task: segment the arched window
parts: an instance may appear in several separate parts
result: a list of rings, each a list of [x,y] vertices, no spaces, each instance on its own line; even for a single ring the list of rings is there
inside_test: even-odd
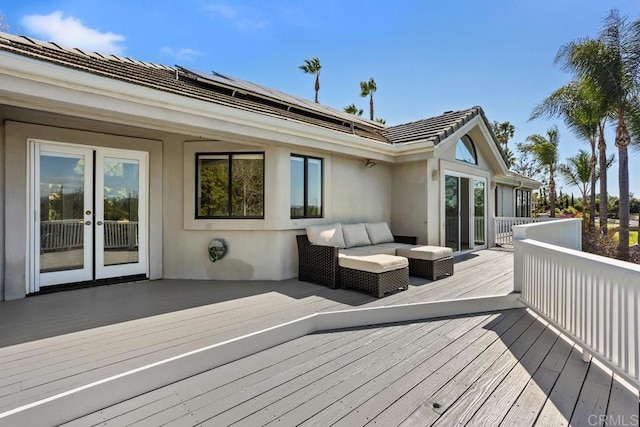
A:
[[[471,139],[468,135],[464,135],[457,143],[456,150],[456,159],[458,160],[477,165],[477,156],[475,146]]]

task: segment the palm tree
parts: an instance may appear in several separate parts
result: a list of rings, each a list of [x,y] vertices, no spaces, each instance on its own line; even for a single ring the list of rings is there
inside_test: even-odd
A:
[[[318,93],[320,89],[320,83],[319,79],[320,75],[320,71],[322,67],[318,58],[316,57],[309,59],[305,59],[304,62],[306,63],[298,67],[306,73],[310,74],[315,75],[315,102],[318,103]]]
[[[370,106],[370,120],[374,120],[374,108],[373,93],[376,92],[377,88],[376,84],[373,78],[370,78],[369,81],[364,81],[360,83],[361,91],[361,97],[365,97],[369,96],[370,98],[369,102]]]
[[[360,109],[353,103],[349,105],[343,108],[343,109],[346,113],[353,114],[357,116],[362,116],[363,112],[363,109]]]
[[[504,145],[504,149],[508,149],[508,141],[514,137],[515,132],[515,128],[510,122],[506,121],[501,123],[494,121],[492,125],[492,129],[496,138],[498,142]]]
[[[512,150],[505,146],[503,150],[507,164],[508,167],[511,168],[511,166],[515,164],[516,160],[516,158],[515,154]]]
[[[558,144],[559,138],[557,125],[548,129],[546,137],[538,134],[534,134],[527,137],[527,144],[521,144],[521,150],[531,153],[538,164],[547,171],[548,176],[550,207],[550,216],[554,218],[556,201],[555,192],[555,173],[557,168],[558,158]]]
[[[604,141],[604,129],[607,117],[606,104],[598,95],[597,91],[585,80],[579,80],[567,84],[558,89],[533,108],[529,121],[545,115],[549,118],[562,117],[566,125],[576,136],[589,142],[591,150],[590,167],[590,176],[591,186],[589,209],[589,223],[587,229],[595,230],[596,195],[595,191],[597,162],[597,152],[596,139],[599,133],[602,143],[600,149],[601,162],[600,169],[604,171],[600,188],[602,200],[606,201],[600,207],[600,228],[606,232],[607,215],[606,169],[603,165],[606,161],[606,145]]]
[[[588,199],[587,194],[594,194],[594,185],[592,179],[592,157],[586,150],[579,150],[578,154],[572,157],[567,158],[567,162],[559,165],[558,172],[564,179],[567,184],[578,187],[582,194],[583,206],[587,206]],[[584,222],[583,223],[585,233],[589,229],[590,223]],[[613,161],[613,155],[606,162],[610,166]],[[596,174],[596,181],[602,171],[597,171]]]
[[[629,187],[628,164],[628,148],[631,138],[627,127],[628,109],[640,92],[640,20],[629,22],[626,17],[621,17],[617,10],[612,10],[604,21],[604,27],[596,40],[584,39],[569,43],[561,48],[556,59],[564,64],[565,69],[572,71],[579,77],[587,79],[609,103],[611,112],[615,114],[616,126],[615,144],[618,148],[619,176],[619,202],[620,236],[618,248],[618,257],[624,260],[629,260]]]

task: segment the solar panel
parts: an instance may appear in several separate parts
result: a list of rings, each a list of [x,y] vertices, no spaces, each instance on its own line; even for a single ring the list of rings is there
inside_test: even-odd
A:
[[[243,80],[223,75],[217,72],[205,73],[193,70],[177,65],[178,68],[203,80],[218,85],[252,94],[257,95],[286,104],[313,111],[320,114],[343,120],[346,122],[356,122],[369,127],[375,127],[381,129],[386,128],[382,124],[359,117],[352,114],[316,103],[312,101],[290,95],[280,91],[262,86]]]

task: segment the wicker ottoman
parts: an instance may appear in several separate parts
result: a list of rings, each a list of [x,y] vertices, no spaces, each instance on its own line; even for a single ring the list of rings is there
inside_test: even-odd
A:
[[[409,273],[408,260],[403,257],[381,254],[345,255],[341,254],[338,259],[339,267],[339,280],[342,287],[346,289],[353,288],[368,292],[379,298],[383,297],[386,293],[398,290],[404,290],[408,289],[409,283]]]
[[[408,258],[409,262],[409,271],[410,275],[424,277],[433,280],[441,277],[453,275],[454,266],[452,249],[447,247],[429,246],[416,246],[409,248],[397,248],[397,255]]]

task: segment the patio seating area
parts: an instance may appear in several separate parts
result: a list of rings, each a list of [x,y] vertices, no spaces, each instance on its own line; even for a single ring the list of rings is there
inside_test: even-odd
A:
[[[625,388],[612,373],[594,362],[582,363],[579,350],[559,336],[554,329],[525,309],[316,333],[280,345],[92,414],[69,425],[140,423],[147,426],[169,421],[182,426],[189,420],[224,426],[238,420],[245,425],[263,425],[270,421],[303,422],[309,425],[326,425],[329,419],[341,425],[359,425],[371,421],[384,424],[427,425],[436,421],[445,426],[458,419],[476,422],[501,419],[562,425],[592,415],[620,414],[628,419],[638,414],[638,390]],[[85,384],[181,354],[319,312],[506,294],[513,289],[513,252],[491,249],[455,257],[456,275],[433,281],[411,276],[409,289],[381,299],[362,293],[291,280],[280,282],[233,282],[166,280],[107,286],[42,295],[0,303],[0,413]]]

